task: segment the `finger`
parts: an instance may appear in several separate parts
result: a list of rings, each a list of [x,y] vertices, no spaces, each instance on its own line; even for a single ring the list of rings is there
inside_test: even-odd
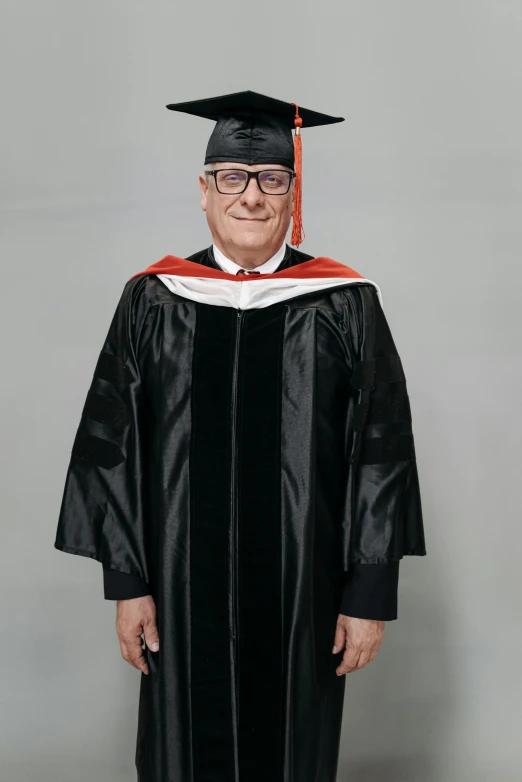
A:
[[[346,629],[342,623],[338,622],[336,626],[336,630],[334,638],[334,643],[332,651],[333,654],[340,652],[344,648],[346,641]]]
[[[148,674],[148,666],[144,656],[140,638],[137,643],[121,643],[122,653],[123,659],[132,666],[146,674]]]
[[[356,667],[361,653],[359,649],[351,648],[346,650],[343,656],[343,660],[336,670],[337,675],[342,675],[351,671]]]
[[[135,668],[141,671],[146,674],[150,673],[149,672],[148,666],[145,658],[143,652],[141,644],[139,648],[140,650],[138,656],[131,657],[130,662]]]
[[[367,665],[370,660],[370,653],[367,651],[363,651],[361,654],[355,667],[353,670],[359,670],[363,668]]]
[[[156,652],[159,650],[159,635],[157,627],[155,623],[153,623],[144,627],[144,635],[146,644],[151,651]]]

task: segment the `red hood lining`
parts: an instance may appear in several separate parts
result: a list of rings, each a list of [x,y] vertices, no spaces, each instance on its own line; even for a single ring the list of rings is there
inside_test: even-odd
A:
[[[201,277],[239,282],[250,282],[262,279],[305,279],[328,278],[356,278],[365,279],[361,274],[349,267],[328,257],[319,256],[303,263],[271,273],[255,275],[236,275],[191,261],[171,255],[167,255],[159,261],[151,265],[144,270],[133,275],[130,279],[147,274],[161,274],[192,277]]]

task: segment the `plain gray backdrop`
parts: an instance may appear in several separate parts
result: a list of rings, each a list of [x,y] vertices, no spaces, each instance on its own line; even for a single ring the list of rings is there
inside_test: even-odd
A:
[[[338,782],[505,782],[522,778],[521,434],[520,417],[521,360],[522,138],[522,3],[505,0],[324,0],[313,2],[181,2],[121,0],[3,0],[0,31],[2,172],[1,181],[2,443],[0,765],[1,782],[133,782],[139,674],[122,660],[114,626],[115,603],[103,600],[101,565],[54,550],[53,542],[70,450],[94,366],[126,279],[167,254],[185,256],[211,244],[196,182],[213,123],[167,111],[164,104],[251,89],[347,119],[343,124],[303,131],[305,252],[337,258],[380,285],[384,308],[408,378],[429,555],[402,559],[398,620],[389,623],[376,661],[348,676]]]

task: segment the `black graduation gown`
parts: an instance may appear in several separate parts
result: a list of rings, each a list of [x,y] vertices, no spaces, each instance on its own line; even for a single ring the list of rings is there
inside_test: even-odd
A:
[[[379,593],[395,578],[401,557],[426,553],[410,408],[404,372],[374,284],[359,275],[310,291],[306,286],[242,309],[192,286],[194,263],[216,269],[210,249],[191,256],[176,293],[150,270],[126,283],[95,370],[72,449],[54,547],[103,562],[105,573],[123,573],[148,588],[156,603],[160,651],[144,650],[151,673],[141,675],[136,762],[140,782],[332,782],[336,779],[345,679],[334,674],[343,654],[331,654],[337,617],[342,603],[351,615],[364,615],[364,594]],[[309,256],[289,249],[273,280],[308,267],[330,276]],[[231,274],[207,270],[229,293]],[[395,618],[393,604],[382,607],[383,618]]]
[[[358,563],[352,563],[349,571],[345,573],[344,586],[339,611],[348,616],[389,621],[397,619],[399,560],[370,565]],[[130,599],[151,594],[150,588],[145,580],[137,576],[114,570],[105,565],[103,569],[103,587],[105,599],[112,600]],[[287,245],[285,255],[277,270],[285,269],[314,257],[296,250]],[[214,257],[212,246],[189,257],[190,260],[212,268],[221,269]]]

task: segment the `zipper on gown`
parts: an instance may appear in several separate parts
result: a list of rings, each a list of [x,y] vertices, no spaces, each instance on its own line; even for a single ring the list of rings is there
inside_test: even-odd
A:
[[[238,308],[237,313],[232,386],[232,438],[231,502],[231,570],[232,612],[232,635],[233,699],[233,710],[236,727],[236,737],[239,721],[238,672],[238,611],[237,607],[238,599],[237,595],[238,589],[237,546],[238,534],[238,482],[237,477],[238,469],[237,414],[238,378],[239,348],[244,311]],[[238,760],[236,756],[236,774],[238,778]]]

